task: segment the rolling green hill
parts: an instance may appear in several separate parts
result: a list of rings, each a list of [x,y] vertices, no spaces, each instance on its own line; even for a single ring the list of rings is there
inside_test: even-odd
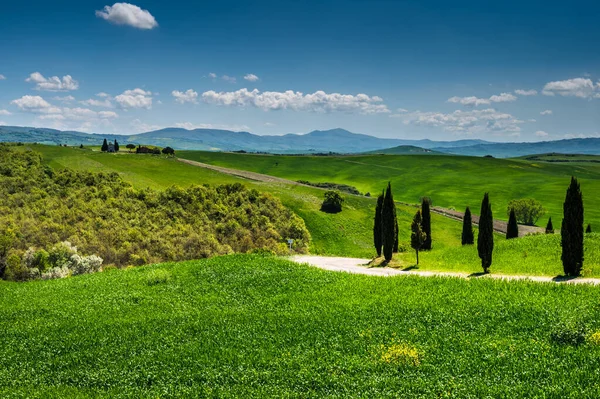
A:
[[[439,155],[443,153],[429,149],[408,145],[400,146],[378,150],[370,151],[364,153],[367,154],[375,154],[398,155],[425,154],[437,154]]]
[[[384,278],[328,272],[279,259],[240,255],[111,271],[65,279],[24,283],[0,282],[0,328],[3,333],[0,354],[0,396],[36,398],[149,398],[204,397],[227,398],[304,397],[308,398],[385,397],[433,398],[438,397],[561,397],[594,398],[600,394],[595,376],[600,367],[598,291],[597,287],[497,281],[486,279],[465,280],[442,278],[399,277]],[[578,346],[568,344],[580,338],[587,341]]]

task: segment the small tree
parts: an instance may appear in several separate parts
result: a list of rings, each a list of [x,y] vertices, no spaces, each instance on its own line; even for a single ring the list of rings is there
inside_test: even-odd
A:
[[[462,245],[469,245],[474,244],[474,235],[472,225],[472,219],[471,212],[469,207],[467,207],[464,214],[463,221],[462,235],[461,238]]]
[[[517,238],[519,234],[518,231],[518,226],[514,210],[511,209],[507,226],[506,239],[508,239]]]
[[[395,212],[395,205],[391,189],[391,183],[388,183],[384,199],[382,211],[382,226],[383,248],[384,259],[389,262],[392,258],[393,254],[393,249],[396,235],[394,218]]]
[[[564,215],[561,227],[561,239],[562,253],[561,258],[565,275],[570,276],[579,276],[582,270],[584,257],[583,244],[583,203],[581,190],[576,178],[572,176],[570,185],[567,191],[565,201],[563,205],[563,213]]]
[[[174,149],[168,146],[162,149],[162,153],[166,155],[174,155],[175,152]]]
[[[432,247],[431,228],[430,201],[431,202],[430,198],[424,197],[422,199],[422,221],[423,231],[426,235],[425,242],[423,243],[422,250],[431,250]]]
[[[423,231],[421,211],[417,210],[412,222],[411,227],[411,246],[416,252],[416,264],[419,265],[419,251],[425,243],[427,237],[425,232]]]
[[[591,224],[588,224],[585,232],[587,233],[591,233],[592,231]]]
[[[384,197],[383,191],[382,194],[378,196],[375,211],[373,232],[374,244],[376,251],[378,257],[380,257],[382,252],[383,239],[382,234],[382,212]]]
[[[493,216],[488,194],[486,192],[482,201],[479,223],[478,244],[478,254],[482,262],[484,273],[489,273],[489,269],[492,263],[492,255],[494,243],[493,242]]]
[[[551,217],[549,217],[547,225],[545,231],[546,234],[554,234],[554,230],[552,222]]]
[[[133,152],[131,151],[137,147],[133,144],[130,143],[126,145],[126,148],[130,151],[128,152]]]
[[[321,210],[328,213],[338,213],[342,211],[342,205],[344,201],[343,197],[342,197],[338,191],[331,190],[326,192],[325,191],[324,200],[322,204]]]
[[[545,212],[544,208],[540,202],[534,199],[530,198],[522,199],[513,200],[509,202],[507,210],[507,214],[514,210],[517,221],[523,224],[528,225],[534,225],[537,221]]]
[[[104,152],[108,151],[108,144],[106,139],[104,139],[101,149],[102,152]]]
[[[79,148],[82,149],[84,148],[83,144],[80,144]]]
[[[119,145],[116,139],[114,141],[114,151],[117,152],[119,151]]]

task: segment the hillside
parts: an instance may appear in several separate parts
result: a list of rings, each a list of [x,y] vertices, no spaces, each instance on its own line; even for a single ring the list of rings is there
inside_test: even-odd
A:
[[[365,152],[364,154],[373,154],[396,155],[400,155],[423,154],[437,154],[439,155],[444,153],[433,150],[414,146],[406,145],[402,145],[404,146],[400,146],[378,150]]]

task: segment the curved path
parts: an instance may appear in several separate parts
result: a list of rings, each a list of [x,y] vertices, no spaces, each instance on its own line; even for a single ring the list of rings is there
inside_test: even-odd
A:
[[[396,276],[401,275],[408,276],[413,275],[425,277],[445,277],[462,278],[466,279],[471,278],[488,278],[512,281],[517,280],[528,280],[538,282],[576,284],[589,284],[596,285],[600,284],[600,278],[565,278],[542,276],[508,275],[497,274],[475,275],[471,275],[467,273],[449,272],[417,271],[419,270],[404,271],[398,269],[383,267],[368,267],[367,265],[370,260],[366,259],[304,255],[295,255],[288,258],[290,260],[297,263],[311,265],[325,270],[358,274],[378,276]]]
[[[293,185],[299,185],[324,190],[328,189],[303,184],[295,181],[269,175],[248,171],[223,167],[185,159],[177,158],[178,161],[191,165],[200,167],[231,175],[259,182],[288,184]],[[446,217],[457,220],[462,221],[465,213],[440,207],[432,207],[431,211]],[[519,225],[519,236],[523,236],[528,234],[544,232],[543,228],[532,226]],[[506,234],[507,228],[507,221],[494,220],[494,229],[497,233]],[[473,224],[478,225],[479,219],[478,215],[473,214],[472,217]],[[416,207],[419,205],[395,201],[403,205]]]

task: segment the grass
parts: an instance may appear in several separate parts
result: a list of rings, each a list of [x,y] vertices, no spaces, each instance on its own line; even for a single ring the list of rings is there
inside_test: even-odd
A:
[[[596,287],[524,282],[407,277],[383,278],[328,272],[270,257],[239,255],[205,260],[110,271],[60,280],[19,283],[0,282],[0,328],[3,332],[0,350],[0,396],[37,398],[138,397],[241,397],[248,398],[281,397],[325,398],[358,397],[464,398],[501,397],[598,398],[599,394],[600,347],[596,346],[600,329],[600,303]]]
[[[432,198],[433,204],[462,211],[468,206],[478,215],[484,191],[489,192],[495,219],[507,219],[506,209],[509,200],[530,197],[540,200],[548,212],[538,223],[544,227],[549,215],[556,222],[562,220],[562,206],[571,175],[576,176],[580,182],[584,198],[586,223],[600,226],[600,163],[552,163],[514,159],[502,159],[441,155],[381,155],[316,157],[312,156],[282,156],[182,151],[177,156],[216,165],[252,171],[294,180],[307,180],[313,182],[332,182],[355,186],[362,192],[369,192],[374,196],[385,188],[389,180],[392,184],[394,198],[398,201],[417,203],[423,195]]]

